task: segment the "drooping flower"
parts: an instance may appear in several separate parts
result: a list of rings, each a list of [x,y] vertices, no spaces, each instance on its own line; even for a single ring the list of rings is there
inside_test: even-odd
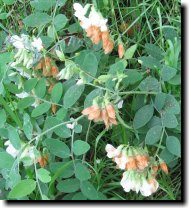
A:
[[[123,177],[120,183],[123,188],[125,192],[130,192],[131,190],[137,192],[135,193],[139,193],[139,192],[144,196],[146,197],[151,195],[156,192],[159,186],[159,185],[155,178],[150,178],[150,179],[145,176],[145,173],[136,171],[127,171],[123,173]]]
[[[123,43],[119,43],[118,48],[118,52],[119,58],[123,58],[123,57],[125,53],[125,49]]]
[[[43,75],[47,77],[51,77],[52,76],[53,78],[57,78],[59,74],[59,70],[55,63],[50,57],[46,56],[45,58],[41,59],[41,61],[37,64],[36,69],[37,70],[41,70],[42,68],[43,72]]]
[[[113,106],[114,105],[108,104],[103,107],[105,108],[102,108],[97,105],[92,105],[92,106],[85,109],[82,112],[83,115],[87,115],[89,120],[93,120],[95,122],[103,121],[107,130],[110,126],[111,128],[113,124],[116,125],[117,125],[116,117],[115,112],[115,110]]]
[[[17,52],[14,58],[15,58],[15,61],[11,63],[11,67],[17,67],[17,65],[21,64],[27,68],[27,69],[31,68],[40,60],[42,56],[40,52],[43,48],[42,41],[40,38],[32,37],[32,38],[27,35],[23,34],[21,34],[21,36],[14,35],[10,38],[9,42],[17,49]]]
[[[104,53],[106,54],[110,53],[113,49],[114,47],[114,43],[112,39],[110,37],[107,25],[108,20],[104,18],[103,17],[101,13],[97,11],[96,10],[94,6],[91,6],[91,10],[88,17],[86,17],[86,14],[90,6],[88,3],[85,7],[83,7],[78,3],[73,4],[75,12],[74,15],[79,19],[81,27],[86,31],[87,35],[87,37],[89,37],[94,44],[98,44],[101,40],[103,44]]]
[[[47,164],[48,162],[48,155],[46,154],[44,155],[43,155],[39,158],[38,158],[37,162],[38,162],[40,166],[44,168]]]
[[[39,38],[34,37],[33,40],[34,41],[30,44],[40,52],[43,48],[42,40]]]
[[[165,162],[163,160],[160,164],[160,167],[163,172],[167,174],[168,174],[168,168]]]

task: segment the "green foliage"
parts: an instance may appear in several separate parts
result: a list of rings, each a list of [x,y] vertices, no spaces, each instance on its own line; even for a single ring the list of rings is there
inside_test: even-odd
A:
[[[35,190],[36,186],[36,182],[34,180],[30,179],[25,179],[27,180],[21,180],[10,192],[8,196],[11,199],[17,199],[22,198],[30,194]]]
[[[181,148],[180,141],[174,136],[168,136],[166,140],[166,145],[169,152],[174,155],[180,157],[181,155]]]
[[[37,27],[45,25],[51,21],[51,17],[48,14],[44,13],[37,12],[37,13],[32,14],[23,19],[24,24],[29,27]]]
[[[90,145],[84,141],[78,140],[77,139],[74,143],[74,147],[73,150],[74,154],[78,156],[84,154],[90,149]]]
[[[180,1],[172,1],[165,5],[162,1],[156,0],[150,2],[105,0],[101,1],[79,1],[74,3],[94,5],[96,9],[108,20],[109,35],[114,44],[113,51],[105,55],[103,41],[95,45],[92,41],[95,37],[88,37],[79,20],[74,14],[73,1],[61,0],[37,0],[27,1],[1,0],[0,5],[0,140],[0,191],[1,199],[34,200],[181,200],[181,194],[181,87],[181,30]],[[112,144],[115,148],[122,144],[143,148],[149,153],[149,168],[154,161],[165,161],[168,166],[169,173],[167,176],[159,169],[155,179],[159,182],[159,189],[149,197],[144,197],[139,193],[131,192],[127,193],[122,188],[120,183],[123,171],[116,170],[114,162],[108,160],[105,149],[106,144]],[[122,59],[118,56],[118,45],[121,41],[124,46],[124,55]],[[104,112],[109,103],[115,109],[115,120],[112,111]],[[14,34],[21,38],[15,43],[12,39]],[[51,71],[52,75],[45,76],[46,69]],[[27,69],[23,63],[27,62],[32,64]],[[28,35],[29,41],[23,41]],[[82,115],[84,108],[87,115]],[[10,145],[4,143],[10,140]],[[45,59],[50,57],[50,62]],[[68,73],[63,71],[68,68]],[[100,110],[95,110],[98,105]],[[143,172],[148,172],[146,167]],[[106,128],[107,123],[111,124]],[[58,76],[63,73],[62,77]]]
[[[46,139],[45,142],[46,145],[49,150],[52,154],[61,158],[66,158],[70,156],[70,150],[67,145],[63,142],[59,140],[55,139]]]
[[[12,167],[14,160],[14,158],[12,156],[5,152],[0,152],[1,157],[0,162],[0,169],[5,169],[3,168],[7,169],[10,169]]]
[[[148,123],[152,117],[153,115],[154,109],[152,105],[146,105],[144,106],[136,112],[133,122],[133,125],[135,129],[138,129],[142,127]]]
[[[145,139],[146,144],[151,145],[152,145],[158,142],[161,136],[162,130],[162,126],[159,126],[157,125],[149,129],[149,131],[148,131],[146,136]]]
[[[64,106],[66,109],[72,107],[80,97],[84,90],[84,85],[75,85],[71,87],[67,90],[67,91],[64,96]]]
[[[31,116],[35,118],[45,113],[50,109],[51,105],[51,104],[44,102],[46,103],[43,103],[39,105],[32,111]]]
[[[77,165],[76,163],[75,170],[75,174],[76,178],[80,180],[80,181],[84,181],[90,179],[91,177],[91,176],[86,166],[80,163],[78,163]]]

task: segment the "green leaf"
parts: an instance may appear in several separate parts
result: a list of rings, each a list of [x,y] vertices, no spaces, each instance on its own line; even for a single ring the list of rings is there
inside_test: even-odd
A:
[[[79,164],[76,164],[75,171],[75,177],[81,181],[84,181],[90,179],[91,177],[90,173],[87,167],[81,163],[77,163]]]
[[[90,148],[90,146],[87,142],[79,140],[76,140],[74,143],[73,150],[74,154],[78,156],[86,153]]]
[[[12,166],[14,162],[14,158],[9,154],[6,152],[0,152],[0,169],[10,169]]]
[[[178,123],[177,119],[175,115],[170,113],[165,113],[162,115],[162,119],[164,127],[171,128],[176,128],[178,124]]]
[[[100,89],[96,89],[92,91],[86,96],[84,103],[84,108],[86,108],[92,106],[93,100],[93,99],[102,94],[102,91]]]
[[[158,92],[160,88],[160,84],[156,78],[150,76],[148,77],[142,81],[139,85],[139,89],[142,91],[154,91]]]
[[[90,82],[94,79],[91,77],[95,77],[97,72],[98,66],[98,61],[96,57],[95,53],[89,50],[87,50],[80,52],[80,55],[76,58],[75,62],[79,65],[80,68],[88,74],[92,76],[85,75],[87,76],[85,76],[87,81]]]
[[[38,81],[37,78],[31,78],[33,79],[26,80],[26,82],[24,84],[24,90],[27,92],[33,91],[32,90],[36,85]]]
[[[61,98],[63,91],[63,87],[61,83],[58,83],[55,85],[54,86],[51,93],[51,98],[54,103],[58,103]]]
[[[161,66],[160,62],[156,59],[150,56],[147,57],[145,56],[141,57],[140,56],[138,62],[142,65],[148,68],[153,69],[160,68]]]
[[[54,19],[53,23],[55,27],[56,31],[59,31],[64,28],[68,21],[67,17],[66,16],[62,14],[58,14]]]
[[[23,119],[24,123],[23,124],[23,130],[28,140],[31,140],[32,136],[33,126],[31,122],[30,116],[26,113],[25,112]]]
[[[40,181],[44,183],[49,183],[51,180],[50,172],[43,168],[41,168],[37,170],[37,176]]]
[[[168,151],[168,150],[165,146],[165,150],[164,148],[160,154],[160,158],[166,162],[168,164],[173,161],[174,157],[174,155]]]
[[[15,0],[2,0],[5,4],[10,5],[11,5],[15,3]]]
[[[146,135],[145,139],[145,143],[149,145],[152,145],[158,142],[161,137],[162,131],[162,126],[157,126],[159,125],[155,126],[150,129],[149,130]]]
[[[83,46],[83,41],[81,40],[82,39],[75,36],[72,36],[70,39],[70,40],[67,44],[64,49],[64,53],[72,53],[76,51],[82,46]]]
[[[174,136],[168,136],[166,140],[166,146],[169,152],[174,155],[180,157],[181,157],[181,145],[179,140]]]
[[[143,77],[141,73],[140,73],[134,69],[132,70],[128,69],[126,73],[127,77],[128,78],[124,78],[123,82],[127,85],[130,85],[128,84],[132,85],[136,83],[141,80],[142,80]]]
[[[56,2],[56,0],[34,0],[30,2],[31,6],[37,10],[40,11],[48,11],[51,7],[55,6]]]
[[[167,95],[164,93],[158,93],[155,98],[155,102],[154,102],[157,109],[159,111],[164,107],[166,98]]]
[[[57,2],[58,6],[62,7],[63,6],[64,6],[67,0],[58,0]]]
[[[82,131],[82,125],[78,124],[76,126],[75,124],[74,131],[76,133],[81,133]]]
[[[44,78],[40,79],[35,87],[35,93],[37,97],[42,98],[43,98],[46,92],[46,80],[47,79]]]
[[[1,129],[6,121],[6,112],[4,110],[0,110],[0,127]]]
[[[46,103],[43,103],[38,106],[32,111],[31,116],[35,118],[47,112],[48,112],[49,108],[50,110],[51,104],[44,102]]]
[[[152,56],[154,58],[158,59],[159,60],[163,59],[164,55],[163,51],[157,46],[153,44],[147,43],[145,44],[145,48],[148,54]]]
[[[174,85],[180,85],[181,83],[181,74],[177,74],[179,75],[175,75],[172,79],[168,81],[169,84]]]
[[[79,180],[75,178],[70,178],[72,179],[67,179],[63,181],[60,181],[57,185],[57,189],[61,192],[70,193],[77,192],[75,191],[79,190],[80,186],[80,182]]]
[[[45,13],[41,13],[37,12],[38,13],[34,13],[30,15],[23,19],[24,24],[29,27],[39,27],[45,25],[51,21],[51,17],[49,15]]]
[[[80,192],[76,193],[72,198],[72,200],[87,200],[87,198]]]
[[[17,105],[18,108],[20,109],[24,109],[32,105],[35,101],[34,97],[29,97],[31,96],[24,98],[19,101]]]
[[[21,142],[20,138],[18,134],[18,130],[12,126],[10,124],[8,128],[8,133],[9,139],[11,143],[14,147],[15,149],[19,150],[21,146]]]
[[[85,197],[89,198],[91,200],[97,200],[98,198],[98,193],[93,185],[88,181],[84,181],[80,183],[80,188]]]
[[[10,192],[8,196],[8,198],[13,199],[18,199],[26,196],[30,194],[35,190],[36,186],[36,182],[34,180],[30,179],[25,179],[27,180],[21,180]]]
[[[84,90],[85,86],[83,85],[74,85],[68,89],[64,96],[64,108],[67,108],[65,109],[72,107],[80,97]]]
[[[67,138],[71,136],[71,131],[70,129],[66,127],[67,126],[63,124],[63,120],[61,119],[59,119],[55,117],[47,117],[47,118],[44,125],[43,131],[45,131],[58,125],[59,125],[61,126],[55,127],[57,128],[51,130],[51,131],[46,134],[49,137],[51,137],[52,132],[53,132],[57,135],[62,138]],[[61,123],[62,125],[60,125]]]
[[[138,129],[142,127],[148,123],[152,117],[154,112],[154,109],[152,105],[145,105],[136,112],[133,122],[133,127],[136,129]]]
[[[71,163],[67,166],[69,167],[64,168],[66,169],[61,172],[63,173],[60,173],[59,177],[64,178],[68,178],[74,175],[74,166],[73,162],[69,162]],[[60,169],[61,169],[63,165],[65,162],[63,161],[61,162],[52,162],[49,164],[51,172],[54,174]]]
[[[52,154],[61,158],[68,158],[70,155],[70,150],[68,146],[63,142],[59,140],[55,139],[46,139],[45,142],[47,147]]]
[[[166,94],[166,99],[165,101],[164,108],[163,108],[165,112],[167,112],[173,114],[179,114],[180,112],[180,106],[179,104],[173,95],[168,94],[167,96]]]
[[[170,80],[176,75],[177,71],[176,69],[168,66],[164,65],[161,71],[161,76],[164,81],[169,81]]]
[[[133,56],[137,48],[137,44],[136,44],[132,46],[126,50],[125,55],[124,54],[125,59],[131,59]]]

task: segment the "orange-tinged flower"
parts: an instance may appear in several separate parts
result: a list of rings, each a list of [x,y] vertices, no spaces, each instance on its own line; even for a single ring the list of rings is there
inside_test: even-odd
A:
[[[55,85],[51,84],[48,89],[48,93],[51,94],[52,90],[54,86]]]
[[[57,108],[56,104],[52,104],[52,113],[55,114],[57,109]]]
[[[111,51],[112,53],[112,51],[114,47],[114,42],[110,39],[107,44],[104,48],[104,52],[105,54],[109,54]]]
[[[128,162],[126,164],[126,170],[136,170],[137,169],[136,160],[134,157],[128,157]]]
[[[123,57],[125,53],[125,51],[123,43],[120,43],[118,46],[118,52],[119,58],[123,58]]]
[[[58,67],[56,66],[52,66],[51,68],[51,72],[53,77],[56,78],[59,72]]]
[[[144,167],[145,169],[148,165],[148,163],[149,157],[146,155],[138,155],[134,158],[136,158],[137,166],[139,169],[140,170],[144,170]]]
[[[94,26],[89,27],[87,30],[86,28],[86,34],[87,32],[86,36],[89,37],[93,36]]]
[[[115,115],[115,111],[112,105],[107,105],[106,108],[102,109],[97,106],[98,105],[94,105],[92,106],[87,108],[82,111],[83,116],[84,115],[87,115],[89,120],[94,120],[94,122],[103,121],[107,129],[114,124],[116,125],[117,123]]]
[[[160,163],[160,167],[164,173],[165,172],[167,175],[168,173],[168,168],[165,162],[161,162],[163,163]]]
[[[45,167],[47,165],[48,159],[48,155],[45,155],[41,156],[38,160],[38,161],[41,167]]]

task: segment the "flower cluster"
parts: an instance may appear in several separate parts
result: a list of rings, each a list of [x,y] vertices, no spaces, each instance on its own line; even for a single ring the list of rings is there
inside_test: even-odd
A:
[[[83,115],[87,115],[89,120],[93,120],[94,122],[98,122],[103,121],[107,129],[113,125],[117,125],[115,110],[112,104],[110,103],[105,104],[101,106],[100,106],[96,103],[92,105],[92,106],[85,109],[82,112]]]
[[[18,50],[14,58],[15,58],[15,62],[12,63],[11,66],[14,67],[18,65],[18,64],[22,64],[24,66],[28,69],[32,67],[35,63],[39,61],[42,56],[41,53],[40,53],[43,48],[42,42],[40,38],[34,38],[36,37],[31,38],[27,35],[23,34],[20,35],[22,36],[13,35],[10,39],[10,43]]]
[[[112,145],[108,144],[106,146],[107,157],[112,158],[112,159],[117,165],[116,167],[126,171],[123,173],[123,177],[120,183],[124,189],[124,191],[128,192],[131,190],[136,191],[137,194],[140,191],[143,196],[149,196],[153,193],[156,192],[159,186],[158,182],[155,178],[159,167],[167,174],[168,174],[168,169],[166,164],[163,160],[159,159],[159,163],[152,157],[149,156],[147,150],[140,147],[136,147],[124,145],[120,145],[118,148],[114,148]]]
[[[43,75],[47,77],[53,76],[51,77],[56,78],[57,78],[57,76],[59,72],[59,70],[55,63],[52,59],[47,56],[42,59],[41,60],[37,65],[36,68],[36,70],[41,70],[42,68],[43,72]]]
[[[82,7],[79,3],[75,3],[73,6],[75,11],[75,13],[74,15],[79,19],[81,27],[86,31],[87,35],[87,37],[89,37],[94,44],[98,44],[101,40],[102,41],[105,54],[107,54],[111,52],[113,50],[114,46],[114,42],[110,37],[107,25],[107,19],[104,19],[101,13],[96,11],[94,6],[91,6],[91,10],[88,17],[85,16],[90,6],[88,3],[85,7]]]

